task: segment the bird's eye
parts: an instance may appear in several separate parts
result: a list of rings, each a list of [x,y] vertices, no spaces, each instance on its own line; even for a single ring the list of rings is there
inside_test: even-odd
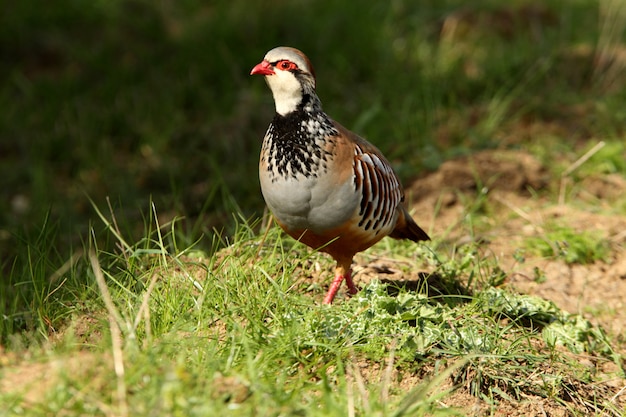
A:
[[[283,61],[279,61],[276,65],[276,67],[282,70],[288,71],[293,70],[298,68],[296,64],[290,61],[286,60],[281,60]]]

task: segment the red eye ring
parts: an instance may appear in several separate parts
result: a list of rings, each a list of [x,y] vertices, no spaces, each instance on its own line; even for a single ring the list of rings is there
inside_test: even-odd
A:
[[[298,69],[298,68],[296,64],[290,61],[286,60],[281,60],[276,63],[276,68],[286,71],[290,71]]]

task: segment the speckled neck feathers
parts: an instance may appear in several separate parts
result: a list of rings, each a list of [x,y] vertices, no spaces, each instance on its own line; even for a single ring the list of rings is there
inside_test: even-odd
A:
[[[266,163],[268,174],[272,182],[279,179],[296,178],[300,175],[308,177],[315,177],[327,171],[329,160],[332,156],[332,149],[334,145],[333,137],[338,134],[330,118],[322,111],[320,101],[314,91],[303,92],[303,99],[294,110],[284,115],[276,114],[268,129],[264,139],[262,155],[262,161]]]

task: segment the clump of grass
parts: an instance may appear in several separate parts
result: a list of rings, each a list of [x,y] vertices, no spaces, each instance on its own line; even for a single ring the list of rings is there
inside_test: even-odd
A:
[[[579,232],[568,226],[554,224],[543,236],[537,237],[530,237],[525,240],[525,245],[530,252],[546,257],[550,257],[561,259],[569,264],[588,264],[597,261],[606,261],[610,253],[610,246],[606,239],[596,232],[584,230]]]
[[[70,315],[81,312],[89,301],[93,289],[79,280],[84,267],[80,261],[83,252],[81,248],[74,248],[69,256],[59,251],[54,243],[57,238],[59,226],[48,213],[41,223],[34,227],[25,228],[14,235],[16,254],[11,263],[0,265],[0,277],[2,281],[0,288],[0,345],[23,342],[17,340],[24,334],[27,344],[32,342],[36,344],[51,337]],[[33,333],[38,337],[31,337]]]
[[[623,140],[610,140],[604,141],[604,146],[591,156],[588,161],[580,170],[579,176],[582,177],[590,175],[607,174],[612,174],[616,173],[621,174],[626,174],[626,145]]]

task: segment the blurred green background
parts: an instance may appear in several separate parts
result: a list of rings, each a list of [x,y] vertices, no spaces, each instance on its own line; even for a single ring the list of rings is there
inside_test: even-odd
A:
[[[480,149],[499,147],[532,149],[540,158],[550,151],[577,152],[589,139],[608,138],[621,143],[626,110],[618,49],[623,41],[623,10],[610,11],[612,2],[572,1],[372,1],[361,4],[349,1],[229,1],[59,0],[52,2],[6,2],[0,15],[0,258],[3,283],[26,283],[37,259],[41,274],[52,274],[75,251],[83,247],[90,226],[104,230],[89,200],[106,213],[108,196],[120,227],[136,240],[143,238],[152,200],[162,223],[181,216],[180,238],[189,244],[217,229],[228,235],[235,226],[233,211],[248,219],[262,215],[264,206],[257,181],[258,154],[263,135],[274,111],[271,95],[261,78],[249,77],[249,71],[272,47],[289,44],[306,52],[316,69],[319,94],[328,114],[373,142],[389,157],[405,183],[438,167],[444,160]],[[210,238],[198,243],[204,250],[210,246]]]

